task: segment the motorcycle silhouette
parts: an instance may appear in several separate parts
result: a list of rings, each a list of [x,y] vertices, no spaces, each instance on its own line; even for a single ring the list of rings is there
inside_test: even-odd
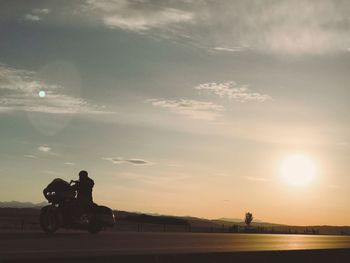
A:
[[[92,234],[96,234],[106,227],[113,227],[115,224],[115,218],[112,210],[105,206],[100,206],[95,203],[87,209],[82,206],[82,205],[76,197],[76,192],[74,189],[75,180],[69,183],[62,179],[56,178],[43,190],[43,194],[50,204],[41,209],[40,218],[40,225],[43,231],[50,234],[54,233],[60,228],[86,230]]]

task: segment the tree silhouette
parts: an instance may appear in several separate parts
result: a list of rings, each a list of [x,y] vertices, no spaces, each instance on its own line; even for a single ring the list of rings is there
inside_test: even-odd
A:
[[[252,213],[248,212],[245,214],[245,220],[244,220],[246,225],[249,227],[253,220],[253,216]]]

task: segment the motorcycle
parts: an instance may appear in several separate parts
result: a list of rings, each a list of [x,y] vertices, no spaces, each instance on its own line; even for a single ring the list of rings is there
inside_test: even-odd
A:
[[[96,234],[106,227],[113,227],[115,224],[115,217],[113,211],[108,207],[95,204],[95,203],[87,209],[77,200],[76,193],[74,186],[75,181],[67,182],[59,178],[55,178],[43,191],[45,197],[50,204],[41,209],[40,218],[40,225],[43,231],[49,234],[53,234],[60,228],[83,230],[87,230],[90,234]]]

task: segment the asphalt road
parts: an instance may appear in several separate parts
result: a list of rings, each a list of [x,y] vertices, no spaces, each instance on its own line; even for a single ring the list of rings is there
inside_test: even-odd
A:
[[[344,236],[321,236],[301,235],[235,234],[197,233],[154,233],[146,232],[142,233],[116,232],[106,232],[95,235],[91,235],[84,232],[59,232],[52,236],[48,236],[39,232],[25,232],[23,233],[0,233],[0,260],[13,259],[57,258],[92,257],[118,255],[129,255],[166,254],[228,252],[259,251],[326,249],[350,248],[350,237]]]

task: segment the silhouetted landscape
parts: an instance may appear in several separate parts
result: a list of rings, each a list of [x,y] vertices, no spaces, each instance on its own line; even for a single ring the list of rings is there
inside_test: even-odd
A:
[[[152,214],[147,214],[139,212],[133,212],[114,210],[116,221],[116,226],[109,231],[133,231],[140,232],[144,231],[167,232],[201,232],[208,233],[212,232],[221,233],[259,233],[282,234],[335,235],[350,235],[350,226],[293,226],[281,224],[265,222],[257,220],[248,229],[243,219],[237,219],[224,218],[218,219],[209,219],[186,216],[175,216]],[[36,230],[40,229],[39,222],[40,208],[47,203],[34,204],[29,202],[19,202],[13,201],[11,202],[0,202],[0,230]]]

